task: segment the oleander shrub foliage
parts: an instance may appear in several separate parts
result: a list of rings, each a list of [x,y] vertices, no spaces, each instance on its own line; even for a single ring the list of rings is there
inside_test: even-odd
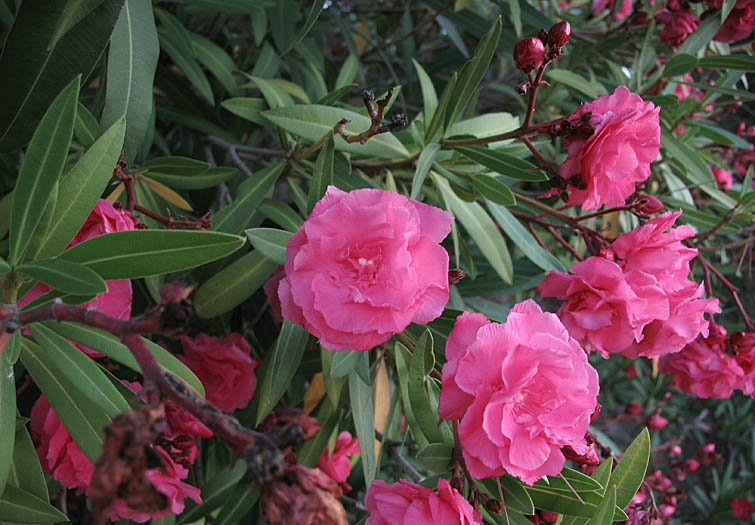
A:
[[[440,0],[377,2],[358,0],[0,0],[0,523],[321,524],[590,524],[752,523],[755,513],[755,327],[753,320],[754,164],[754,0],[552,2],[533,0]]]

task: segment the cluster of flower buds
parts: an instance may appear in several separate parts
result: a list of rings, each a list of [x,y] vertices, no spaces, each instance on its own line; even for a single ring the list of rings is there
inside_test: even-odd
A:
[[[561,21],[551,27],[549,31],[541,30],[538,37],[531,37],[522,39],[515,45],[513,53],[514,61],[518,69],[528,74],[553,60],[562,56],[562,48],[567,42],[571,33],[570,23],[566,21]]]
[[[735,128],[735,132],[738,136],[743,137],[755,137],[755,126],[751,126],[747,127],[744,122],[740,122]]]

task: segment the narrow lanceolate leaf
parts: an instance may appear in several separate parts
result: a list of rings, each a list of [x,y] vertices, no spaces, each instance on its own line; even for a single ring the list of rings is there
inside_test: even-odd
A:
[[[430,379],[429,375],[434,365],[433,340],[430,330],[425,330],[419,341],[413,354],[409,366],[409,398],[415,418],[420,429],[430,442],[443,442],[444,438],[439,425],[440,421],[437,415],[437,410],[433,410],[430,398]]]
[[[49,363],[54,363],[59,375],[63,376],[70,382],[76,385],[78,390],[108,415],[112,418],[129,409],[127,402],[113,384],[105,375],[98,365],[84,353],[55,332],[43,325],[36,323],[29,326],[29,330],[40,345],[36,350],[37,355],[40,359]]]
[[[236,486],[247,471],[248,467],[245,461],[238,458],[233,466],[230,465],[219,472],[203,485],[202,490],[202,503],[183,513],[178,522],[180,524],[193,523],[223,505],[230,493]]]
[[[10,226],[10,249],[9,262],[14,265],[20,261],[45,210],[45,206],[61,174],[73,133],[80,78],[77,77],[63,89],[45,114],[33,136],[20,171],[12,202]]]
[[[99,124],[97,120],[85,106],[79,102],[77,106],[76,119],[74,127],[74,132],[81,145],[89,149],[96,140]]]
[[[533,164],[502,152],[493,150],[480,146],[466,146],[454,148],[455,150],[472,160],[504,176],[521,180],[542,181],[547,180],[547,175],[542,171],[537,169]]]
[[[446,85],[442,93],[432,118],[425,128],[425,144],[428,144],[445,135],[445,131],[451,126],[444,126],[445,116],[451,103],[451,100],[455,86],[458,81],[459,73],[455,71]]]
[[[67,4],[52,35],[51,42],[49,47],[53,49],[63,35],[64,35],[91,12],[91,11],[104,1],[102,0],[70,0]]]
[[[2,494],[8,480],[12,462],[12,452],[14,448],[15,435],[16,403],[16,388],[14,374],[13,363],[0,349],[0,445],[4,449],[0,455],[0,494]],[[6,344],[5,340],[2,344]]]
[[[502,206],[512,206],[516,203],[514,195],[509,186],[492,176],[484,174],[473,175],[472,182],[476,192],[482,196]]]
[[[153,109],[153,101],[152,90],[159,51],[159,43],[150,0],[126,0],[115,27],[109,50],[105,105],[101,124],[105,129],[125,115],[126,119],[126,131],[123,149],[129,161],[133,159],[139,150],[146,135]]]
[[[37,258],[45,258],[55,256],[64,250],[79,230],[102,194],[112,174],[123,144],[125,129],[125,118],[120,118],[96,141],[60,182],[56,204],[50,226],[40,246]]]
[[[425,128],[427,128],[432,120],[436,109],[438,105],[438,97],[431,79],[426,72],[417,61],[412,58],[412,63],[417,73],[420,83],[423,100],[423,109]]]
[[[82,295],[94,295],[108,291],[104,280],[94,271],[86,266],[68,261],[47,259],[24,263],[17,268],[19,272],[35,280],[43,283],[53,288],[69,294]]]
[[[259,207],[259,211],[269,219],[288,231],[295,232],[301,227],[303,220],[290,206],[280,201],[269,199],[262,203]]]
[[[604,499],[599,506],[592,518],[589,520],[588,525],[611,525],[614,518],[614,510],[616,503],[616,486],[611,486],[607,491],[607,493]]]
[[[328,137],[319,154],[316,162],[308,196],[307,207],[307,214],[311,213],[315,205],[326,193],[328,186],[333,185],[334,169],[334,158],[335,142],[332,132]]]
[[[416,458],[419,464],[428,469],[440,474],[448,472],[452,464],[453,456],[453,446],[445,443],[433,443],[420,450],[417,454]]]
[[[46,501],[27,491],[16,487],[12,485],[7,485],[5,490],[0,496],[0,522],[28,524],[59,522],[68,522],[68,517],[55,507],[51,505]]]
[[[644,478],[649,461],[651,440],[647,428],[644,428],[630,445],[625,452],[620,462],[612,472],[608,487],[616,487],[616,505],[621,508],[625,508],[634,496],[639,488]]]
[[[213,42],[200,36],[190,31],[188,34],[191,41],[194,53],[198,61],[208,69],[218,80],[229,94],[233,96],[239,91],[237,84],[233,76],[233,71],[237,68],[230,56],[219,46]]]
[[[426,146],[423,149],[418,159],[412,182],[411,198],[416,200],[419,196],[426,177],[440,149],[440,143],[431,143]]]
[[[265,374],[259,389],[259,401],[257,416],[257,424],[261,423],[264,418],[271,412],[289,386],[298,368],[305,351],[309,343],[308,333],[300,326],[285,320],[273,350],[266,355],[264,364]]]
[[[181,209],[188,211],[193,211],[192,207],[185,199],[170,188],[158,181],[146,176],[141,177],[141,179],[148,187],[167,202],[176,206]]]
[[[117,279],[129,279],[178,271],[198,266],[227,255],[235,251],[244,244],[244,238],[234,235],[204,231],[181,231],[136,230],[114,232],[94,237],[63,252],[58,258],[64,260],[86,265],[106,280]]]
[[[367,383],[361,378],[366,374],[369,378],[369,352],[362,352],[356,369],[351,372],[348,377],[350,406],[359,444],[365,481],[367,485],[371,484],[375,477],[376,469],[375,435],[374,422],[374,401],[372,397],[372,390],[371,383]]]
[[[0,275],[2,275],[11,271],[12,271],[12,267],[3,259],[0,256]]]
[[[286,248],[288,241],[292,236],[291,232],[270,228],[255,228],[246,230],[245,232],[252,245],[257,250],[269,259],[279,264],[285,264],[286,260]]]
[[[481,206],[475,202],[466,202],[460,199],[454,192],[446,179],[431,172],[433,179],[449,205],[453,214],[464,227],[478,246],[480,250],[496,272],[505,282],[511,284],[513,277],[513,268],[509,252],[503,237],[493,221]]]
[[[324,0],[315,0],[311,8],[305,24],[296,37],[289,45],[287,49],[281,54],[281,56],[286,54],[295,48],[307,35],[317,20],[321,13],[325,2]]]

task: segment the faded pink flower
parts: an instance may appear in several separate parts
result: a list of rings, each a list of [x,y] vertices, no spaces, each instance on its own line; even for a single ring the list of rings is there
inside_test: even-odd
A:
[[[66,248],[69,248],[96,236],[117,231],[131,230],[135,228],[134,220],[130,213],[122,209],[115,208],[104,199],[100,199],[95,206],[77,234]],[[132,289],[130,279],[106,281],[108,291],[100,294],[90,301],[81,305],[105,313],[118,319],[128,319],[131,313]],[[19,308],[24,306],[50,290],[49,286],[39,283],[18,301]],[[78,343],[72,343],[91,357],[102,357],[102,354]]]
[[[659,108],[630,91],[624,86],[619,86],[613,94],[600,96],[596,101],[585,104],[568,118],[575,126],[583,117],[588,118],[594,132],[589,137],[577,136],[566,139],[568,146],[568,157],[560,168],[560,175],[569,182],[570,195],[568,201],[569,206],[581,204],[584,210],[597,209],[603,205],[616,206],[624,204],[626,198],[635,191],[635,183],[645,181],[650,176],[650,163],[656,159],[660,149],[660,139]]]
[[[250,357],[250,346],[240,333],[232,333],[222,340],[200,332],[194,339],[187,336],[181,338],[184,354],[177,357],[196,374],[204,386],[207,400],[223,411],[230,412],[247,406],[255,391],[257,382],[254,372],[260,361]]]
[[[342,431],[337,438],[332,454],[329,454],[328,446],[324,449],[316,466],[338,483],[345,483],[348,478],[351,471],[351,464],[349,457],[354,454],[358,454],[360,450],[358,439],[354,437],[347,431]]]
[[[703,398],[714,398],[725,399],[730,397],[735,389],[739,387],[744,376],[744,372],[735,359],[726,354],[726,330],[718,324],[712,324],[709,337],[700,337],[683,348],[681,352],[666,355],[661,358],[658,370],[671,376],[673,380],[672,386],[687,393]]]
[[[731,343],[733,347],[733,356],[737,363],[743,370],[744,376],[740,384],[739,389],[746,395],[755,396],[755,332],[735,332],[731,337]]]
[[[484,322],[478,314],[464,313],[458,317],[448,340],[447,353],[449,361],[444,366],[439,411],[442,418],[455,419],[461,415],[459,432],[466,464],[471,474],[478,479],[510,473],[530,485],[545,475],[558,475],[566,462],[561,447],[570,446],[576,455],[585,455],[590,451],[584,435],[597,404],[598,377],[580,346],[554,314],[544,313],[534,301],[528,300],[513,306],[505,323]]]
[[[696,30],[700,20],[689,9],[680,9],[678,10],[665,10],[655,15],[656,22],[663,23],[665,27],[661,30],[660,35],[661,40],[673,49],[678,48],[687,37]]]
[[[412,322],[424,324],[438,317],[449,299],[448,254],[439,244],[449,233],[453,217],[447,212],[411,199],[394,192],[375,189],[359,189],[347,193],[331,186],[301,227],[288,242],[285,267],[287,276],[280,281],[278,292],[284,318],[302,326],[318,338],[323,346],[331,350],[367,350],[386,341],[393,335],[401,332]]]
[[[622,4],[615,12],[612,20],[617,21],[622,19],[629,15],[632,11],[632,0],[618,0]],[[605,9],[609,9],[613,10],[616,0],[593,0],[593,12],[597,14]]]
[[[753,31],[755,27],[755,0],[737,0],[734,7],[713,39],[717,41],[731,43],[747,38]]]
[[[474,510],[470,504],[446,479],[439,478],[437,492],[402,479],[390,486],[382,480],[375,480],[370,486],[365,498],[365,507],[371,513],[364,525],[410,525],[423,524],[446,525],[483,525],[482,517],[479,511]]]
[[[722,168],[712,167],[712,172],[716,181],[721,188],[726,191],[730,190],[733,185],[733,176],[731,172]]]

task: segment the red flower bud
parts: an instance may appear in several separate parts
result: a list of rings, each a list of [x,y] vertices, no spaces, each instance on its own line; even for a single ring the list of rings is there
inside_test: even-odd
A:
[[[665,504],[660,506],[659,510],[661,514],[664,518],[670,516],[675,512],[676,508],[675,506]]]
[[[570,25],[568,21],[562,21],[553,25],[548,32],[548,44],[552,47],[559,48],[565,45],[570,37],[571,31]]]
[[[556,523],[559,517],[559,514],[554,512],[547,511],[541,510],[540,513],[541,516],[546,523]]]
[[[715,443],[708,443],[701,448],[702,452],[706,454],[711,454],[715,452]]]
[[[643,407],[639,404],[634,402],[628,402],[625,408],[625,413],[630,415],[634,415],[637,414],[642,411]]]
[[[640,212],[647,214],[652,214],[660,211],[664,208],[664,204],[658,199],[652,196],[648,195],[642,195],[637,199],[638,204],[637,209]]]
[[[692,472],[698,469],[700,465],[700,463],[695,459],[687,459],[684,463],[684,469],[688,472]]]
[[[652,430],[659,430],[663,428],[668,424],[668,420],[657,413],[655,413],[650,416],[646,422],[647,427]]]
[[[744,136],[746,129],[745,123],[744,122],[740,122],[735,128],[735,133],[739,136]]]
[[[545,56],[545,47],[543,43],[540,39],[533,37],[520,40],[514,47],[513,56],[516,67],[522,71],[528,73],[542,66]]]
[[[674,445],[669,448],[668,452],[671,457],[676,457],[682,454],[682,450],[680,446],[676,445]]]

